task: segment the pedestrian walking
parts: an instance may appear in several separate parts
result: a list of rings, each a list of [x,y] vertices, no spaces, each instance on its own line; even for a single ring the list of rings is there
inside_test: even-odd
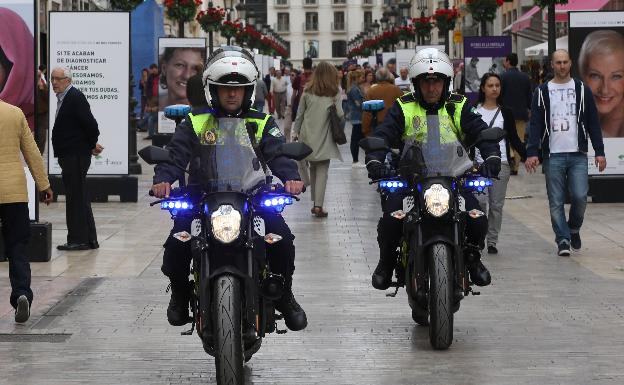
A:
[[[387,112],[397,99],[403,95],[402,90],[393,83],[395,78],[387,68],[380,68],[375,72],[376,83],[365,93],[365,100],[384,100],[384,109],[376,113],[378,124],[382,122]],[[362,131],[364,136],[370,135],[375,128],[371,126],[372,114],[368,111],[364,111],[362,115]]]
[[[412,85],[411,81],[408,77],[408,68],[406,67],[401,67],[400,72],[400,76],[396,78],[395,77],[394,83],[396,86],[400,88],[403,93],[408,93],[412,91]]]
[[[26,322],[30,315],[30,307],[33,301],[33,293],[31,287],[31,273],[26,250],[30,235],[30,227],[26,178],[20,155],[24,158],[33,177],[37,188],[41,192],[40,199],[47,204],[52,200],[53,194],[46,174],[43,160],[32,135],[25,116],[19,108],[6,103],[0,99],[0,168],[0,220],[2,224],[2,235],[4,240],[6,253],[9,263],[9,275],[11,286],[10,302],[15,310],[15,321],[19,323]]]
[[[501,169],[497,179],[493,179],[493,185],[488,188],[486,200],[487,204],[488,218],[487,249],[489,254],[498,254],[497,246],[498,238],[502,223],[503,209],[511,168],[510,162],[511,158],[510,149],[514,149],[519,155],[522,161],[526,161],[526,150],[516,131],[515,120],[512,110],[504,105],[501,92],[501,78],[495,73],[486,73],[481,80],[476,108],[482,119],[490,127],[498,127],[504,129],[505,137],[499,142],[501,154]],[[483,159],[477,148],[475,155],[476,162],[482,165]]]
[[[292,116],[295,117],[297,116],[299,102],[304,90],[304,89],[312,75],[313,71],[312,69],[313,63],[311,58],[307,57],[302,60],[303,71],[295,77],[294,81],[292,82],[293,92],[291,103],[292,111]]]
[[[275,77],[271,79],[271,91],[274,102],[275,110],[278,119],[285,119],[286,99],[288,82],[286,78],[282,76],[281,70],[275,70]]]
[[[337,72],[334,66],[326,62],[320,62],[316,68],[301,97],[297,114],[293,127],[295,137],[312,148],[313,152],[306,159],[309,164],[310,170],[311,197],[314,203],[311,212],[317,217],[327,217],[328,213],[323,208],[329,169],[330,159],[342,159],[336,143],[333,138],[330,128],[329,113],[328,109],[330,105],[335,104],[339,118],[343,118],[344,114],[337,82]]]
[[[365,80],[364,74],[364,70],[356,70],[349,72],[348,77],[347,87],[349,90],[347,97],[348,112],[347,115],[352,127],[350,142],[350,148],[353,162],[352,166],[357,168],[359,157],[359,141],[363,138],[362,129],[362,104],[364,100],[364,94],[361,87]]]
[[[90,106],[84,94],[72,85],[72,74],[68,68],[58,67],[52,71],[50,80],[57,97],[56,115],[52,133],[52,143],[54,154],[62,171],[61,175],[66,194],[66,220],[68,229],[67,242],[56,247],[60,250],[83,250],[99,248],[94,220],[91,207],[90,198],[86,184],[86,176],[91,163],[91,156],[100,154],[104,148],[97,142],[99,134],[98,125],[91,111]]]
[[[253,108],[259,112],[263,112],[266,99],[269,93],[266,85],[264,81],[259,78],[256,83],[256,90],[254,104]]]
[[[503,65],[506,70],[502,73],[501,78],[502,100],[504,105],[512,110],[518,135],[521,141],[524,142],[526,131],[526,123],[529,118],[532,94],[532,88],[530,79],[528,75],[518,70],[518,56],[514,53],[510,53],[505,59]],[[512,157],[509,161],[511,168],[511,175],[517,175],[521,156],[514,150]]]
[[[525,166],[529,172],[535,171],[542,157],[545,176],[551,221],[559,256],[570,256],[570,247],[577,250],[581,248],[580,230],[583,222],[587,199],[588,185],[588,139],[590,137],[595,154],[594,162],[600,173],[606,168],[606,162],[602,134],[597,109],[590,88],[581,81],[570,76],[572,62],[567,50],[556,50],[551,57],[554,78],[538,87],[533,94],[529,134]],[[568,193],[571,205],[567,222],[564,205]]]

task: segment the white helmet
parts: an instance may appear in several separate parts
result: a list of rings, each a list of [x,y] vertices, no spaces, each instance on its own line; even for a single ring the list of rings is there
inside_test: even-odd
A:
[[[236,46],[227,46],[216,49],[208,59],[205,71],[203,73],[203,82],[207,101],[209,106],[218,109],[220,106],[217,91],[217,86],[245,86],[245,94],[242,106],[242,111],[245,112],[252,106],[255,99],[255,91],[256,83],[259,77],[259,72],[252,55],[246,50]]]
[[[426,48],[417,52],[410,61],[409,68],[409,78],[414,79],[423,76],[436,76],[452,78],[453,74],[453,66],[451,61],[445,53],[434,48]]]
[[[409,76],[413,84],[416,96],[420,98],[420,90],[418,80],[422,78],[440,78],[444,80],[444,92],[442,96],[442,100],[446,100],[448,96],[450,84],[453,74],[453,65],[447,54],[434,48],[425,48],[417,52],[410,61],[409,68]]]

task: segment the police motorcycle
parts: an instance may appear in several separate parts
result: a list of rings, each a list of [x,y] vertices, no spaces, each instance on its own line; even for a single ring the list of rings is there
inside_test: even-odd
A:
[[[370,182],[377,183],[380,194],[399,194],[404,197],[402,209],[392,212],[392,216],[403,221],[403,231],[395,271],[396,280],[390,284],[397,289],[387,296],[395,297],[399,288],[405,286],[414,322],[424,326],[429,325],[430,343],[434,349],[447,349],[453,341],[453,319],[462,299],[470,294],[477,295],[481,293],[473,291],[469,279],[464,253],[466,216],[476,218],[486,214],[478,210],[466,212],[463,198],[459,193],[465,191],[482,195],[492,181],[479,175],[466,149],[458,140],[451,143],[405,141],[403,151],[388,148],[383,138],[369,137],[360,141],[360,146],[367,152],[384,150],[399,158],[396,176]],[[473,146],[483,141],[499,142],[504,136],[503,130],[495,127],[482,131]]]
[[[287,332],[278,328],[276,322],[283,317],[275,312],[274,302],[283,295],[284,277],[273,273],[265,254],[265,243],[272,244],[282,239],[278,234],[266,233],[261,213],[278,213],[299,198],[285,192],[281,184],[274,182],[265,165],[279,155],[301,161],[313,151],[303,143],[286,143],[268,159],[262,159],[253,149],[244,119],[232,118],[219,118],[218,138],[210,131],[212,145],[198,144],[193,157],[199,171],[199,183],[172,189],[169,197],[150,203],[168,211],[172,218],[185,217],[192,219],[190,234],[184,232],[173,235],[191,241],[192,259],[191,302],[192,322],[191,329],[181,334],[190,336],[195,329],[207,353],[215,358],[218,384],[243,384],[243,366],[259,349],[265,334],[275,332],[281,334]],[[152,145],[139,151],[139,155],[149,164],[172,163],[167,150]],[[182,166],[175,166],[188,173]]]

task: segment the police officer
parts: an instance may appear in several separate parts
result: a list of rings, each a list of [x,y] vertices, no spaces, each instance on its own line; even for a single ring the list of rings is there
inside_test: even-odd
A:
[[[417,52],[410,62],[409,75],[415,91],[398,98],[388,112],[383,121],[376,129],[372,136],[383,138],[390,147],[403,149],[405,139],[423,140],[431,130],[437,130],[441,143],[445,142],[445,135],[453,135],[449,140],[460,140],[465,146],[473,143],[480,132],[489,127],[468,104],[465,96],[449,93],[453,72],[453,65],[446,54],[434,48],[426,48]],[[372,286],[383,291],[389,287],[397,257],[397,251],[402,233],[402,221],[394,218],[389,213],[402,208],[402,197],[382,197],[383,215],[378,222],[378,242],[380,249],[380,260],[372,276]],[[491,282],[490,274],[480,260],[480,251],[484,246],[484,241],[487,231],[487,220],[485,216],[467,219],[466,230],[467,246],[464,250],[471,279],[476,285],[485,286]],[[498,144],[482,142],[478,147],[485,160],[480,173],[487,177],[496,177],[501,169],[500,150]],[[370,178],[374,180],[392,176],[394,171],[384,163],[385,153],[381,151],[367,153],[366,163]],[[467,211],[480,208],[476,198],[471,194],[463,194]],[[428,127],[427,124],[436,124],[440,127]]]
[[[194,147],[200,144],[216,144],[207,142],[218,128],[218,118],[242,118],[254,128],[253,143],[266,160],[284,143],[285,139],[271,116],[251,109],[254,99],[256,83],[259,73],[252,56],[245,50],[238,47],[229,46],[217,49],[208,60],[203,76],[203,81],[206,103],[199,103],[196,90],[190,93],[194,105],[192,111],[185,120],[178,125],[170,143],[167,147],[173,162],[178,165],[189,165]],[[268,214],[263,216],[266,231],[280,235],[282,240],[266,247],[267,257],[270,261],[273,273],[280,274],[285,278],[285,293],[276,303],[276,309],[284,315],[286,326],[293,331],[302,330],[307,326],[306,314],[293,296],[292,289],[295,250],[293,242],[294,236],[280,214]],[[183,231],[190,231],[190,224],[188,220],[181,219],[174,222],[174,226],[165,244],[162,271],[171,280],[171,298],[167,311],[168,322],[176,327],[189,322],[189,270],[191,255],[189,242],[180,241],[173,235]],[[303,186],[298,173],[296,162],[285,157],[277,157],[268,164],[274,175],[284,182],[285,191],[296,196],[301,193]],[[152,190],[155,196],[160,198],[169,196],[172,183],[183,178],[179,169],[169,164],[160,164],[155,167]],[[192,164],[188,184],[194,184],[195,177]]]

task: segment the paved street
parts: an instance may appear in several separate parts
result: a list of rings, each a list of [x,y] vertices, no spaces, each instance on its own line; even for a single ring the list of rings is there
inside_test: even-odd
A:
[[[512,176],[507,197],[532,197],[507,200],[498,255],[483,257],[493,276],[493,284],[481,290],[482,296],[466,298],[455,318],[453,345],[448,351],[432,351],[427,329],[413,324],[404,289],[393,299],[370,287],[370,276],[378,259],[375,229],[380,210],[376,192],[367,183],[365,168],[352,168],[347,146],[342,146],[345,163],[332,162],[326,207],[330,217],[321,220],[310,216],[310,192],[305,193],[301,202],[287,208],[285,215],[296,237],[295,295],[308,314],[309,326],[304,332],[270,335],[247,366],[248,384],[580,384],[624,384],[624,204],[589,204],[582,233],[583,249],[568,258],[557,257],[546,202],[543,175]],[[214,360],[205,353],[197,336],[180,336],[184,328],[169,326],[164,315],[169,295],[165,293],[167,282],[160,271],[163,242],[170,227],[169,214],[148,206],[152,167],[143,165],[138,203],[93,203],[100,244],[99,251],[61,252],[54,249],[51,263],[32,263],[34,299],[31,318],[25,325],[15,325],[9,301],[8,263],[0,263],[0,385],[123,384],[215,384]],[[41,208],[41,218],[53,222],[53,248],[66,239],[63,201]],[[148,142],[139,140],[140,147]]]

